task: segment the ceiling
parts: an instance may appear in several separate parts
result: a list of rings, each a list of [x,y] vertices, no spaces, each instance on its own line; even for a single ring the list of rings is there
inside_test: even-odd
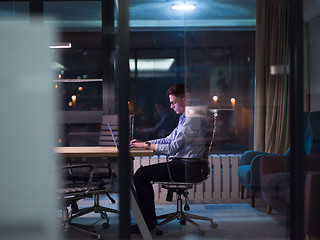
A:
[[[129,23],[131,30],[137,30],[160,29],[167,28],[171,29],[179,27],[233,29],[255,29],[256,9],[256,0],[195,0],[190,2],[196,6],[196,10],[180,11],[171,9],[172,4],[178,3],[180,1],[170,0],[130,0],[129,13],[130,19]],[[101,1],[44,1],[44,18],[45,22],[53,22],[62,28],[68,31],[101,31]],[[18,19],[24,21],[28,21],[28,17],[29,5],[28,1],[0,1],[0,22],[16,21]],[[118,5],[116,0],[116,6]]]

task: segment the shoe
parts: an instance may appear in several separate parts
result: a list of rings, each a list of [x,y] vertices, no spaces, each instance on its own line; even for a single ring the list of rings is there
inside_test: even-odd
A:
[[[130,233],[133,234],[141,234],[140,230],[137,224],[136,224],[130,227]],[[156,229],[157,223],[157,222],[152,223],[154,224],[147,224],[147,226],[150,231],[154,229],[155,227]]]

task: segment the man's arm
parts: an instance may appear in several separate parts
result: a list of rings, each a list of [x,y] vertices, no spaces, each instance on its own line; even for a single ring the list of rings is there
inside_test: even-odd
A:
[[[144,148],[146,149],[155,151],[156,147],[156,144],[152,143],[147,141],[148,142],[141,142],[135,139],[133,139],[132,141],[131,139],[129,146],[132,148]]]

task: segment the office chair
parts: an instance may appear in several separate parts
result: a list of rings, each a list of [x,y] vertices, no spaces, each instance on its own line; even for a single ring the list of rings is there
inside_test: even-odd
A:
[[[161,187],[168,190],[167,196],[166,200],[171,202],[173,197],[173,193],[176,193],[177,205],[177,211],[167,214],[157,216],[157,219],[165,219],[157,225],[156,234],[161,236],[163,232],[158,228],[161,226],[175,219],[179,220],[180,224],[184,225],[188,222],[197,227],[199,235],[204,235],[205,232],[201,229],[199,224],[196,223],[193,219],[209,221],[211,228],[217,228],[217,223],[214,223],[212,218],[192,214],[184,212],[191,210],[187,202],[188,198],[188,190],[193,188],[194,185],[203,183],[209,176],[211,171],[209,165],[208,156],[212,147],[213,143],[214,136],[216,129],[216,120],[218,116],[218,113],[214,113],[213,118],[213,128],[208,128],[212,130],[212,135],[210,130],[207,137],[206,146],[206,150],[204,154],[203,159],[199,160],[200,159],[184,158],[179,158],[167,156],[166,160],[167,160],[168,171],[170,179],[170,182],[159,182]],[[206,169],[204,169],[205,175],[203,175],[203,178],[193,182],[177,182],[173,181],[170,170],[169,165],[169,160],[174,158],[185,162],[192,161],[206,161]],[[185,199],[185,205],[182,209],[182,197],[186,198]],[[212,125],[210,120],[210,125]]]
[[[109,198],[112,203],[116,202],[110,195],[108,192],[109,190],[104,186],[108,184],[107,177],[111,178],[111,171],[108,167],[100,166],[97,164],[91,164],[92,169],[91,184],[91,188],[95,191],[90,191],[90,194],[86,194],[86,198],[93,197],[94,205],[86,208],[79,209],[77,203],[73,202],[71,205],[72,212],[70,218],[73,219],[84,215],[92,212],[96,213],[100,213],[100,216],[106,221],[101,225],[105,228],[109,228],[110,224],[109,223],[109,219],[107,214],[108,212],[115,213],[119,213],[119,210],[114,209],[106,207],[100,205],[99,200],[101,194],[105,194]],[[89,174],[84,172],[84,176],[78,173],[71,177],[73,183],[77,183],[81,179],[85,178]],[[96,172],[100,172],[100,174],[96,174]],[[70,166],[73,167],[73,165]]]
[[[64,231],[66,231],[71,228],[91,235],[96,237],[99,239],[101,238],[100,234],[96,232],[94,227],[73,223],[72,221],[75,217],[72,213],[79,211],[76,202],[87,197],[92,197],[92,195],[98,194],[103,192],[106,190],[102,187],[97,185],[92,184],[93,174],[93,166],[86,164],[75,164],[71,166],[65,166],[61,167],[61,171],[68,171],[72,169],[87,169],[89,172],[88,178],[81,181],[71,181],[67,178],[63,178],[63,182],[58,191],[58,198],[61,204],[62,214],[62,218],[61,225]],[[62,176],[66,176],[69,174],[63,173]],[[70,212],[69,208],[70,206]],[[77,213],[80,214],[80,212]]]
[[[102,158],[100,163],[93,163],[89,165],[92,166],[93,175],[91,181],[92,181],[92,185],[101,190],[93,193],[92,194],[94,205],[86,208],[79,209],[75,200],[70,207],[72,208],[71,219],[79,217],[92,212],[99,213],[104,220],[106,221],[101,225],[105,228],[110,227],[109,220],[107,213],[109,212],[114,213],[119,213],[119,210],[114,209],[102,206],[99,202],[100,194],[106,194],[106,195],[112,203],[116,202],[108,192],[114,191],[118,191],[114,187],[117,180],[116,175],[111,165],[107,162],[107,158]],[[99,146],[115,146],[110,131],[109,132],[108,124],[112,125],[115,132],[116,136],[118,136],[118,115],[103,115],[102,118],[99,137]],[[87,178],[90,174],[88,169],[74,168],[70,168],[68,176],[68,180],[76,182],[81,181]],[[88,159],[89,163],[91,161]],[[73,166],[73,164],[68,166]]]

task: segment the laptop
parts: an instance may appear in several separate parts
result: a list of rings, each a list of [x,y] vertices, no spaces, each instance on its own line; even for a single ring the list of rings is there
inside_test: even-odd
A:
[[[107,123],[109,129],[113,139],[114,143],[117,148],[119,148],[118,145],[117,140],[115,136],[111,126],[110,123]],[[129,148],[132,149],[145,149],[143,148]]]

